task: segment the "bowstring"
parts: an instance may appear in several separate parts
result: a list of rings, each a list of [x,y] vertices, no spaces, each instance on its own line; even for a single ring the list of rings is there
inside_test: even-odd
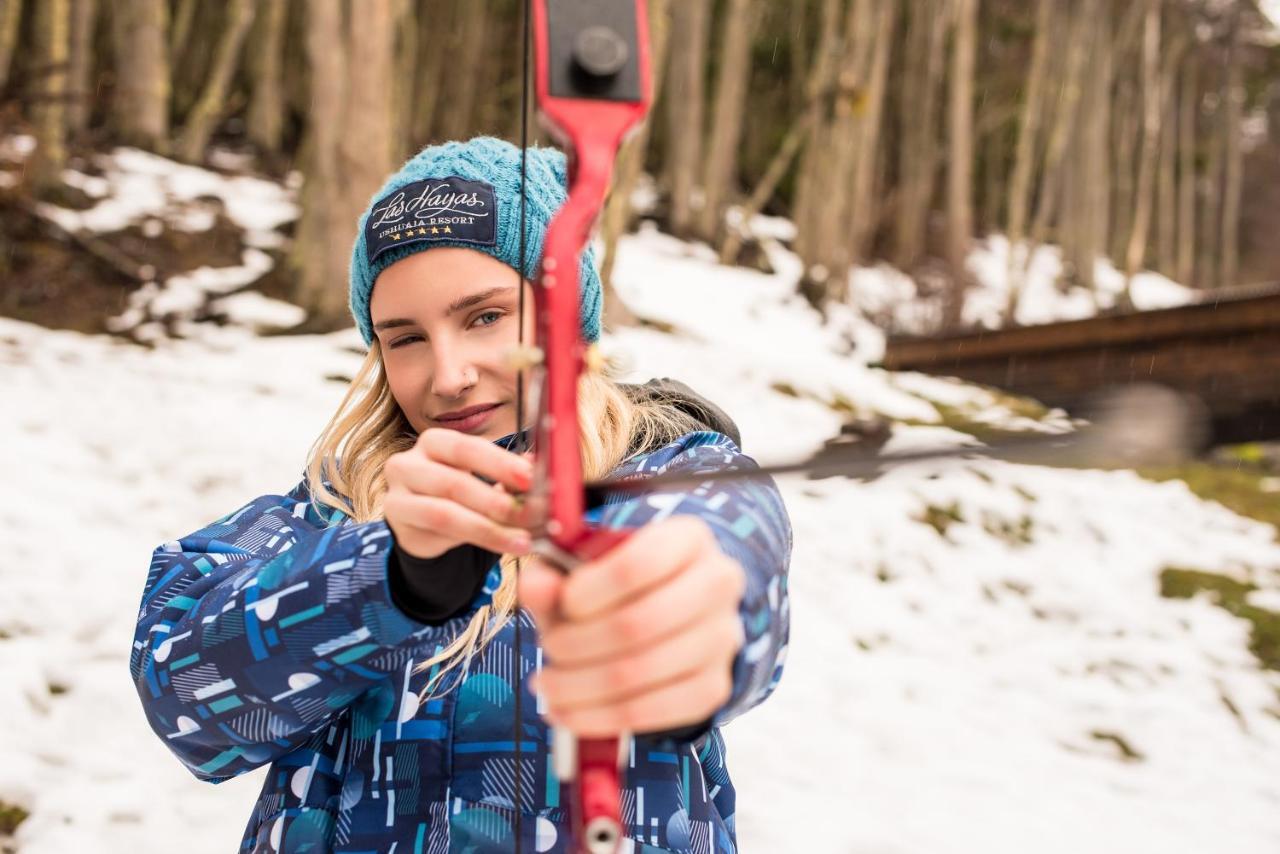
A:
[[[528,95],[531,73],[530,51],[531,41],[531,0],[522,2],[523,18],[523,47],[520,110],[520,204],[519,225],[520,241],[518,279],[519,292],[518,307],[518,352],[524,351],[525,299],[524,277],[527,247],[526,241],[528,121]],[[522,763],[521,749],[522,735],[522,666],[521,617],[518,597],[515,604],[514,659],[515,689],[513,730],[514,762],[515,853],[520,854],[522,847],[522,799],[521,795]],[[523,453],[530,444],[524,429],[524,410],[525,394],[523,361],[517,372],[516,437],[517,453]],[[515,557],[516,579],[521,570],[521,558]]]

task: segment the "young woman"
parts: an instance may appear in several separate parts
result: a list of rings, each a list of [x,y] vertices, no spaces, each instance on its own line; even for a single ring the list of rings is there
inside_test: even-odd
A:
[[[519,149],[494,138],[426,148],[388,179],[361,219],[350,271],[352,313],[370,350],[342,405],[312,448],[301,482],[285,495],[264,495],[200,530],[159,547],[152,557],[134,640],[131,670],[151,727],[197,778],[214,783],[270,765],[240,848],[246,852],[564,851],[570,839],[565,797],[549,763],[549,724],[561,724],[582,736],[636,733],[625,767],[624,822],[637,850],[733,851],[735,806],[720,727],[770,694],[780,675],[789,627],[785,578],[791,551],[790,520],[771,480],[743,480],[676,493],[617,496],[589,513],[604,524],[639,528],[627,542],[566,578],[530,556],[529,514],[515,497],[530,487],[533,466],[523,449],[534,401],[516,406],[520,386],[507,358],[518,340],[520,290],[526,291],[525,342],[533,337],[532,285],[547,224],[565,197],[565,158],[554,150],[530,148],[522,248]],[[674,380],[629,387],[597,373],[583,379],[580,406],[585,477],[751,466],[725,413]],[[600,282],[589,251],[582,260],[584,338],[595,341],[600,329]]]

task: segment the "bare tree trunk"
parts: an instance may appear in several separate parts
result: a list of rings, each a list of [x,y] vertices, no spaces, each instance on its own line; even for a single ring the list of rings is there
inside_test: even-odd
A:
[[[1137,85],[1132,67],[1140,64],[1140,58],[1131,64],[1130,59],[1142,30],[1144,18],[1144,3],[1130,1],[1121,20],[1114,53],[1117,57],[1118,83],[1115,104],[1116,121],[1114,125],[1113,158],[1115,166],[1111,203],[1112,230],[1108,253],[1118,267],[1122,267],[1133,219],[1134,201],[1134,178],[1137,168],[1135,160],[1141,127]]]
[[[476,129],[476,105],[477,97],[476,70],[490,61],[487,34],[489,13],[485,4],[474,0],[462,0],[457,9],[455,20],[459,28],[457,49],[449,51],[451,59],[446,69],[448,99],[444,101],[446,109],[442,117],[441,132],[446,139],[458,139],[473,135]]]
[[[67,120],[69,138],[82,139],[88,130],[92,107],[94,59],[93,39],[98,13],[97,0],[72,0],[71,9],[70,30]]]
[[[903,53],[896,96],[897,103],[902,104],[899,133],[900,163],[898,167],[899,175],[894,213],[892,258],[895,266],[905,271],[911,271],[918,261],[923,245],[922,222],[924,213],[914,203],[917,196],[916,186],[921,177],[922,168],[919,152],[925,132],[924,123],[926,116],[922,104],[927,84],[926,68],[934,58],[927,51],[929,27],[937,18],[927,0],[907,5],[903,34]]]
[[[824,304],[843,295],[846,286],[840,280],[841,273],[848,269],[851,252],[854,173],[856,165],[865,154],[862,149],[864,142],[861,126],[864,110],[870,99],[870,68],[878,0],[855,0],[846,13],[843,32],[843,51],[837,75],[833,114],[831,119],[826,160],[821,169],[821,191],[816,195],[819,200],[812,223],[814,252],[812,257],[822,274],[811,295],[820,304]]]
[[[753,218],[760,212],[771,197],[806,140],[811,138],[821,120],[835,58],[828,44],[819,48],[805,86],[806,104],[800,116],[791,126],[748,201],[743,207],[742,221],[739,228],[728,230],[720,252],[720,263],[729,264],[736,262],[745,232]],[[828,0],[824,4],[824,35],[834,29],[838,11],[837,0]],[[803,208],[798,202],[795,206],[797,212]]]
[[[1045,155],[1041,192],[1032,220],[1028,245],[1021,264],[1010,283],[1006,308],[1006,322],[1015,322],[1025,282],[1025,275],[1037,247],[1047,239],[1051,222],[1058,213],[1059,201],[1067,175],[1063,167],[1064,155],[1076,120],[1082,87],[1085,54],[1088,46],[1086,36],[1098,12],[1098,0],[1083,0],[1083,5],[1076,10],[1070,24],[1059,102],[1050,128]]]
[[[224,30],[217,43],[213,65],[203,90],[187,117],[176,146],[177,155],[180,159],[193,163],[201,162],[209,140],[220,117],[227,91],[239,60],[240,50],[253,19],[255,8],[252,0],[229,0]]]
[[[1176,238],[1178,207],[1176,197],[1177,124],[1172,118],[1176,115],[1177,95],[1174,84],[1176,77],[1176,57],[1166,50],[1167,61],[1160,77],[1160,91],[1162,119],[1158,147],[1158,169],[1156,185],[1156,268],[1162,275],[1171,276],[1175,275],[1176,257]]]
[[[526,122],[522,122],[521,113],[522,106],[528,112],[530,105],[531,96],[523,98],[520,93],[523,79],[523,53],[514,51],[511,55],[512,69],[507,79],[511,90],[510,104],[504,108],[503,120],[506,124],[505,137],[511,140],[521,140],[522,130],[527,132],[531,143],[536,144],[543,129],[539,127],[539,123],[531,118]],[[515,42],[519,42],[523,35],[523,17],[516,17],[511,38]]]
[[[1094,82],[1096,115],[1091,141],[1092,153],[1091,160],[1097,181],[1093,184],[1090,204],[1092,223],[1090,234],[1091,256],[1092,260],[1082,281],[1091,289],[1096,290],[1096,258],[1108,254],[1107,241],[1113,227],[1111,215],[1111,189],[1115,172],[1110,141],[1114,119],[1115,102],[1112,96],[1115,78],[1116,58],[1116,35],[1113,31],[1114,14],[1112,0],[1104,0],[1099,18],[1099,37],[1105,46],[1104,54],[1096,65]]]
[[[1142,139],[1133,227],[1125,254],[1125,280],[1124,303],[1131,305],[1131,279],[1142,265],[1146,251],[1153,199],[1152,191],[1161,126],[1160,48],[1161,44],[1161,17],[1160,0],[1148,0],[1144,28],[1142,74],[1142,90],[1143,112]]]
[[[1047,75],[1050,36],[1053,25],[1053,0],[1038,0],[1035,30],[1030,67],[1019,117],[1019,127],[1012,174],[1009,182],[1007,235],[1009,247],[1007,276],[1011,284],[1015,281],[1015,270],[1025,268],[1027,262],[1018,257],[1025,234],[1027,214],[1030,203],[1030,193],[1041,107]]]
[[[0,90],[6,85],[9,77],[13,54],[16,45],[23,4],[22,0],[0,0]]]
[[[396,0],[359,0],[359,15],[353,2],[350,22],[348,57],[359,61],[349,61],[347,68],[348,95],[347,106],[348,126],[340,141],[340,154],[345,164],[344,173],[353,184],[366,189],[352,190],[349,195],[357,216],[365,207],[369,196],[386,177],[394,166],[392,131],[392,96],[390,83],[394,72],[393,56],[389,48],[393,44]]]
[[[1109,230],[1111,164],[1110,159],[1110,136],[1114,50],[1112,27],[1113,6],[1110,0],[1104,0],[1095,18],[1093,31],[1094,57],[1087,72],[1084,113],[1081,118],[1079,178],[1081,185],[1070,250],[1075,281],[1092,292],[1096,287],[1096,266],[1098,256],[1104,253]]]
[[[982,189],[979,195],[975,220],[975,236],[1000,229],[1004,221],[1004,203],[1007,192],[1005,185],[1007,170],[1006,165],[1010,160],[1007,133],[998,124],[995,130],[985,134],[979,130],[986,122],[990,122],[989,111],[993,112],[999,108],[986,104],[979,97],[979,105],[975,114],[975,134],[978,157],[982,165]]]
[[[307,0],[307,57],[311,78],[311,95],[303,171],[306,178],[302,190],[302,214],[298,225],[293,262],[299,273],[295,285],[294,301],[308,310],[316,328],[338,323],[347,309],[344,281],[349,265],[353,220],[348,220],[341,201],[344,178],[339,152],[347,100],[347,47],[344,36],[345,0]]]
[[[789,45],[791,96],[792,110],[802,110],[807,102],[806,79],[806,62],[807,46],[806,33],[808,25],[808,2],[798,2],[789,4],[790,15],[787,22]]]
[[[307,57],[307,21],[309,0],[290,0],[286,14],[282,69],[285,116],[296,115],[303,122],[302,135],[295,153],[300,156],[300,148],[305,138],[306,118],[310,108],[310,73]]]
[[[284,39],[290,0],[265,0],[258,22],[259,31],[251,67],[251,91],[247,121],[247,131],[249,138],[260,150],[269,154],[278,154],[281,150],[285,114],[284,85],[282,67],[284,56]]]
[[[115,44],[116,98],[113,111],[113,120],[119,135],[127,142],[157,151],[167,149],[170,126],[169,102],[171,91],[170,62],[167,43],[168,9],[166,0],[118,0],[112,4],[113,35]]]
[[[1240,16],[1240,7],[1236,6],[1232,14],[1232,18],[1225,98],[1226,113],[1222,128],[1225,150],[1220,274],[1218,278],[1219,286],[1226,287],[1238,284],[1240,216],[1243,172],[1242,133],[1243,108],[1245,99],[1242,60],[1242,26]]]
[[[307,52],[312,94],[304,168],[303,213],[293,256],[299,271],[294,299],[311,313],[306,325],[315,331],[337,329],[349,323],[346,281],[356,224],[370,197],[392,169],[392,119],[395,0],[358,0],[358,6],[345,0],[308,0]]]
[[[403,162],[412,153],[418,150],[412,147],[412,129],[414,104],[417,89],[421,87],[414,75],[418,65],[420,30],[412,14],[413,0],[394,0],[393,23],[395,45],[393,81],[393,127],[392,142],[393,162]]]
[[[1098,114],[1107,109],[1107,105],[1098,106],[1094,100],[1097,95],[1096,77],[1099,60],[1087,64],[1080,80],[1080,104],[1068,147],[1069,152],[1064,165],[1064,195],[1057,236],[1062,249],[1062,267],[1057,286],[1064,291],[1069,288],[1083,286],[1093,267],[1092,225],[1089,207],[1094,190],[1092,186],[1098,167],[1088,160],[1089,138]],[[1098,30],[1098,22],[1105,17],[1105,13],[1095,15],[1084,33],[1093,46],[1093,56],[1099,59],[1102,52],[1106,52],[1106,44]]]
[[[974,74],[977,33],[978,0],[956,0],[956,32],[952,55],[948,121],[950,156],[948,169],[946,251],[952,282],[944,310],[943,323],[945,328],[956,328],[961,319],[969,275],[965,266],[973,230],[972,191]]]
[[[1220,75],[1216,75],[1219,96],[1213,108],[1205,117],[1205,126],[1208,130],[1208,148],[1202,180],[1202,197],[1200,211],[1202,218],[1200,232],[1202,236],[1198,266],[1199,270],[1198,286],[1202,288],[1216,288],[1218,284],[1222,228],[1221,224],[1223,177],[1224,136],[1220,129],[1225,109],[1223,83]]]
[[[1178,198],[1177,264],[1175,277],[1180,284],[1191,286],[1194,275],[1195,249],[1196,147],[1196,121],[1199,107],[1197,73],[1198,65],[1194,53],[1183,69],[1178,117],[1178,153],[1179,157]]]
[[[1135,157],[1141,125],[1139,119],[1137,92],[1131,68],[1122,68],[1116,98],[1116,122],[1114,128],[1113,156],[1115,165],[1115,179],[1112,189],[1111,212],[1113,227],[1109,248],[1109,253],[1118,268],[1122,268],[1129,235],[1132,229],[1136,166]]]
[[[1079,259],[1079,243],[1086,189],[1083,184],[1087,179],[1087,169],[1084,161],[1082,138],[1082,122],[1078,120],[1071,129],[1068,149],[1074,156],[1065,157],[1061,168],[1062,178],[1062,197],[1055,232],[1055,240],[1060,246],[1063,263],[1057,281],[1060,291],[1077,283],[1077,263]],[[1082,94],[1081,114],[1086,104],[1086,96]]]
[[[446,48],[451,27],[451,14],[454,4],[440,4],[430,0],[419,0],[414,10],[417,29],[417,63],[416,80],[440,80],[443,76],[444,64],[449,52]],[[438,106],[441,86],[418,86],[414,88],[414,99],[410,129],[410,148],[415,152],[431,141],[435,127],[439,122]]]
[[[37,194],[61,183],[61,173],[66,163],[67,112],[66,108],[67,72],[70,32],[70,15],[69,0],[40,0],[35,6],[34,34],[37,42],[37,65],[40,69],[38,97],[33,110],[36,150],[31,167],[32,181]]]
[[[824,197],[822,190],[825,168],[831,152],[825,142],[831,134],[825,93],[821,102],[819,119],[813,122],[804,145],[804,153],[797,178],[795,209],[796,240],[795,251],[806,263],[806,278],[811,277],[815,256],[815,247],[820,246],[815,236],[815,229]],[[841,49],[838,34],[841,0],[824,0],[814,69],[821,69],[823,74],[817,85],[817,92],[824,93],[830,89]]]
[[[508,115],[501,112],[501,97],[500,88],[502,81],[514,81],[518,76],[518,51],[514,50],[499,51],[492,59],[480,59],[474,75],[476,95],[470,134],[499,135],[510,132],[511,122]],[[493,44],[517,44],[518,40],[513,22],[508,16],[491,16],[487,24],[485,39],[486,50]]]
[[[169,36],[170,55],[174,60],[174,65],[178,64],[179,59],[185,55],[197,10],[197,0],[179,0],[173,15],[173,20]]]
[[[907,66],[903,90],[904,118],[902,125],[902,155],[895,222],[894,256],[896,265],[903,270],[910,270],[916,266],[924,250],[927,218],[934,193],[935,168],[933,164],[938,143],[938,97],[943,68],[944,48],[947,19],[937,0],[919,0],[909,6],[910,21],[905,44]]]
[[[708,25],[710,8],[709,0],[679,0],[672,7],[672,41],[670,79],[666,88],[667,118],[667,182],[670,200],[670,230],[678,236],[685,237],[691,235],[694,218],[693,198],[702,164],[702,148],[705,123],[705,78]]]
[[[842,302],[846,297],[850,266],[865,259],[867,245],[879,219],[875,202],[876,167],[879,161],[881,131],[887,85],[887,77],[898,5],[894,0],[882,0],[878,9],[874,34],[874,51],[870,60],[867,103],[860,129],[859,157],[854,166],[850,203],[849,230],[844,242],[850,249],[838,255],[839,262],[835,268],[837,287],[832,296]]]
[[[824,245],[817,235],[818,225],[822,224],[829,194],[823,191],[831,167],[832,147],[829,143],[833,137],[831,111],[827,94],[823,93],[817,122],[813,123],[804,147],[804,154],[796,180],[795,223],[796,227],[796,254],[804,260],[805,270],[801,292],[811,280],[822,278],[817,258]],[[816,63],[826,63],[827,72],[835,76],[846,47],[840,44],[840,0],[824,0],[819,37]],[[833,78],[823,80],[822,92],[832,86]]]
[[[723,215],[736,175],[746,96],[750,75],[750,52],[751,40],[760,8],[756,0],[728,0],[711,130],[704,166],[704,206],[699,215],[699,230],[705,239],[713,243],[719,241]]]

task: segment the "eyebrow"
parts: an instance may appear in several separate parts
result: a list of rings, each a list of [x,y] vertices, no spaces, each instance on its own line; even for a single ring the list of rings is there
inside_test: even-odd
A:
[[[475,293],[461,298],[450,304],[446,310],[445,315],[447,317],[495,297],[508,295],[517,289],[513,286],[499,286]],[[374,324],[374,330],[378,331],[412,325],[417,321],[409,318],[392,318]]]

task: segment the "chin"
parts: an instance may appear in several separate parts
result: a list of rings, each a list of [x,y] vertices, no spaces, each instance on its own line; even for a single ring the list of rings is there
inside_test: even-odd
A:
[[[491,441],[495,441],[516,432],[513,426],[507,426],[492,428],[484,433],[485,437]]]

